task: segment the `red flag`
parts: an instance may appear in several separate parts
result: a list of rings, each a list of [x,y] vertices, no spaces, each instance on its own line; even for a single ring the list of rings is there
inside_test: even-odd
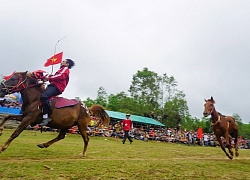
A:
[[[43,65],[46,67],[52,65],[61,63],[62,59],[63,52],[61,52],[57,54],[48,59],[46,63]]]
[[[202,127],[200,127],[197,132],[197,136],[199,139],[203,138],[203,132]]]
[[[14,71],[11,75],[5,76],[4,77],[5,82],[6,81],[16,72]]]
[[[240,143],[242,140],[242,136],[240,136],[239,141]]]

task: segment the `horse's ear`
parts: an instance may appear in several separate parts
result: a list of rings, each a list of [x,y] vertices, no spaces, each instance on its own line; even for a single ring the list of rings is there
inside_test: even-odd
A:
[[[208,102],[206,101],[208,100],[204,99],[205,102]]]
[[[25,77],[28,72],[29,71],[27,71],[23,72],[20,72],[20,74],[24,75]]]
[[[211,100],[215,105],[215,101],[211,95]]]

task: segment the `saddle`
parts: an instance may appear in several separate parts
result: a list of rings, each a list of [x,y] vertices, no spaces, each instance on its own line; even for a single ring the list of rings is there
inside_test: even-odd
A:
[[[56,98],[55,108],[59,109],[62,108],[76,105],[79,101],[75,99],[69,99],[61,97],[56,97],[57,99]],[[89,109],[87,107],[85,103],[81,102],[81,106],[85,109],[87,113],[89,113]]]
[[[52,100],[56,99],[54,100],[56,101],[55,105],[55,108],[59,108],[58,109],[60,108],[72,106],[76,105],[79,101],[75,99],[69,99],[61,97],[51,97],[49,100],[49,106],[53,105],[52,104]],[[42,102],[40,102],[39,107],[42,107]]]
[[[59,108],[58,109],[60,108],[72,106],[76,105],[79,101],[75,99],[69,99],[61,97],[57,97],[56,99],[55,108]]]

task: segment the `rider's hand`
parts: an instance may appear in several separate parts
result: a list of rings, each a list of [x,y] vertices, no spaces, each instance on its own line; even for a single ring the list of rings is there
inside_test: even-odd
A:
[[[49,80],[49,77],[46,77],[43,79],[45,82]]]

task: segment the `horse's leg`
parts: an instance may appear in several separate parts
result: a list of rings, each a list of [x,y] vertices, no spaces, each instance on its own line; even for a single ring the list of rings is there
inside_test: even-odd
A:
[[[235,137],[234,141],[235,147],[234,146],[235,150],[235,156],[238,157],[239,156],[238,147],[238,130],[235,130],[234,135],[234,139]]]
[[[60,132],[57,137],[45,143],[41,143],[36,145],[41,148],[46,148],[53,144],[54,143],[60,140],[65,138],[66,132],[67,134],[68,129],[61,129]]]
[[[87,148],[89,140],[89,138],[87,134],[87,131],[88,121],[85,117],[84,119],[78,121],[78,127],[79,131],[82,136],[84,143],[84,148],[82,153],[80,153],[81,158],[82,156],[85,157],[86,155]]]
[[[15,138],[19,136],[22,131],[29,125],[30,125],[31,120],[30,122],[30,120],[34,117],[24,117],[20,124],[19,125],[16,129],[12,134],[8,140],[0,147],[0,153],[7,149],[9,145]]]
[[[216,134],[216,137],[219,143],[221,148],[228,157],[229,159],[233,159],[234,158],[227,153],[225,148],[219,135],[218,137]]]
[[[228,129],[225,133],[226,145],[226,146],[229,150],[230,146],[230,143]]]
[[[233,156],[232,146],[231,142],[231,138],[229,138],[229,144],[228,149],[231,156]]]
[[[4,128],[5,123],[10,119],[21,121],[22,121],[23,117],[22,115],[8,115],[4,117],[0,124],[0,137],[2,134],[2,132]]]

